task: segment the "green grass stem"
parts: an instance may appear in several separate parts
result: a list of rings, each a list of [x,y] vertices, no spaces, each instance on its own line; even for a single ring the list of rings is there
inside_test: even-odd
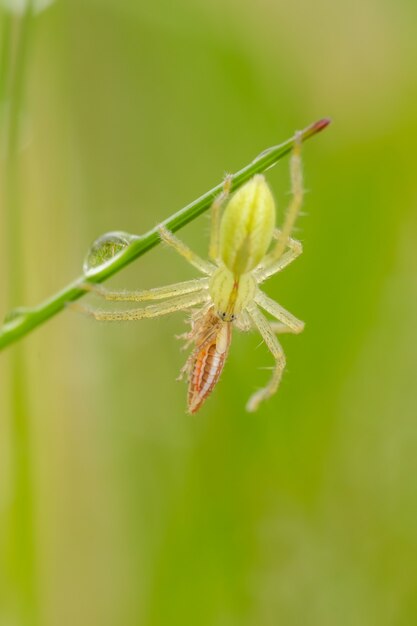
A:
[[[37,625],[36,576],[32,473],[30,431],[30,410],[27,387],[25,355],[20,347],[10,355],[9,367],[11,382],[9,388],[9,398],[11,413],[11,469],[10,502],[5,512],[8,543],[4,563],[6,573],[7,609],[14,623],[26,626]],[[9,13],[4,14],[0,64],[0,93],[2,136],[4,141],[5,158],[4,196],[7,243],[7,255],[10,266],[10,275],[8,279],[8,298],[12,305],[24,299],[25,288],[23,232],[20,157],[20,132],[33,20],[33,5],[29,0],[22,15],[17,18]]]
[[[115,274],[159,243],[158,226],[141,236],[132,236],[132,241],[123,251],[93,275],[82,275],[64,288],[34,308],[20,308],[0,329],[0,350],[21,338],[64,309],[65,305],[82,297],[86,292],[83,285],[86,281],[92,283],[101,283]],[[294,136],[283,143],[266,150],[251,162],[233,175],[232,190],[236,190],[253,176],[274,166],[278,161],[292,150],[295,140]],[[174,232],[178,230],[207,210],[211,206],[213,199],[222,191],[222,182],[218,185],[161,223],[165,227]],[[330,123],[330,119],[323,119],[310,125],[300,133],[303,141],[313,136],[326,127]]]

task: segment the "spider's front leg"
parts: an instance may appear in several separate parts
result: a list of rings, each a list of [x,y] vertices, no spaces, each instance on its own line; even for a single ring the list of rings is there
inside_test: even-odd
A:
[[[287,245],[288,249],[283,255],[277,258],[274,248],[271,253],[267,254],[261,263],[255,271],[254,275],[258,283],[262,283],[271,276],[283,270],[302,254],[303,250],[302,242],[288,237]],[[276,238],[278,240],[282,231],[276,229]]]
[[[221,209],[230,194],[233,180],[232,175],[226,175],[223,184],[223,190],[214,200],[211,207],[211,231],[209,251],[209,256],[213,261],[218,262],[219,256],[220,242]]]
[[[210,275],[215,271],[215,266],[211,263],[203,259],[189,248],[184,242],[177,237],[169,230],[164,226],[160,226],[158,230],[161,240],[171,247],[181,256],[200,271],[206,275]]]
[[[247,411],[252,412],[256,411],[260,403],[273,395],[278,389],[286,363],[285,354],[268,321],[254,303],[248,306],[248,313],[254,325],[258,330],[275,359],[275,365],[273,369],[272,377],[266,386],[260,389],[251,396],[248,401],[246,407]]]
[[[97,310],[81,305],[77,303],[69,305],[72,310],[88,315],[99,321],[134,321],[149,318],[154,318],[189,309],[207,302],[210,297],[207,289],[200,290],[193,293],[188,293],[184,295],[177,295],[164,301],[137,309],[110,311]]]
[[[290,237],[296,220],[300,211],[302,205],[304,194],[301,156],[302,136],[300,132],[297,132],[294,146],[291,157],[290,164],[291,186],[292,199],[286,212],[286,216],[275,247],[269,255],[277,261],[283,254],[289,243]]]

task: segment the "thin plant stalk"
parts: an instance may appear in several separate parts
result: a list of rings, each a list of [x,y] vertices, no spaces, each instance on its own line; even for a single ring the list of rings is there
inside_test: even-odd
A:
[[[0,329],[0,350],[24,336],[64,309],[67,303],[75,301],[86,294],[84,287],[85,282],[96,283],[101,283],[122,269],[155,246],[161,241],[158,232],[159,226],[164,226],[174,232],[178,230],[207,210],[211,205],[213,200],[222,190],[222,182],[218,185],[182,209],[142,236],[128,235],[130,242],[118,255],[104,264],[102,268],[89,275],[84,274],[36,307],[30,308],[21,308],[15,311]],[[295,136],[283,143],[268,149],[263,152],[255,159],[232,176],[232,191],[237,189],[256,174],[264,171],[274,166],[279,160],[293,149],[296,140]],[[323,119],[312,124],[296,135],[298,140],[305,141],[326,127],[330,123],[330,119]]]
[[[34,626],[38,623],[35,581],[35,553],[29,410],[26,377],[26,365],[23,351],[20,347],[10,355],[10,365],[11,453],[11,495],[8,516],[9,543],[6,561],[9,578],[9,609],[17,624]],[[5,144],[5,167],[4,198],[6,210],[7,253],[11,274],[8,281],[8,299],[13,305],[24,298],[24,281],[22,227],[22,210],[19,147],[21,115],[26,83],[28,52],[31,36],[33,12],[32,2],[28,0],[23,16],[13,19],[10,14],[5,16],[5,39],[3,43],[0,70],[1,98]],[[16,28],[16,37],[11,37],[11,28]]]
[[[1,39],[0,50],[0,117],[4,112],[5,96],[7,88],[9,72],[11,64],[10,62],[10,58],[12,19],[11,13],[7,12],[2,17]]]

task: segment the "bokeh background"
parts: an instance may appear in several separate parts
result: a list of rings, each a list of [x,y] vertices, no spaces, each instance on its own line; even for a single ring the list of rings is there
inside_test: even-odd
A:
[[[0,626],[277,626],[410,626],[417,623],[417,201],[415,144],[417,137],[417,4],[411,0],[308,1],[162,0],[152,3],[131,0],[58,0],[29,17],[16,13],[19,2],[4,0],[1,5],[2,138],[1,147],[0,316],[18,304],[35,305],[77,276],[91,241],[106,230],[142,233],[219,182],[225,172],[237,170],[266,148],[321,117],[331,116],[334,124],[304,146],[307,197],[296,235],[304,242],[304,256],[266,286],[269,294],[307,323],[303,335],[282,337],[289,364],[279,393],[253,415],[243,411],[249,394],[266,380],[272,360],[257,336],[236,334],[222,380],[201,413],[192,417],[185,414],[186,387],[175,379],[186,357],[174,336],[184,330],[184,315],[123,325],[102,325],[67,311],[0,355]],[[144,288],[190,278],[196,273],[171,251],[158,246],[108,283],[116,288]],[[282,213],[289,196],[288,158],[267,174]],[[180,233],[202,255],[207,250],[209,221],[204,215]],[[22,107],[14,154],[6,145],[15,80]]]

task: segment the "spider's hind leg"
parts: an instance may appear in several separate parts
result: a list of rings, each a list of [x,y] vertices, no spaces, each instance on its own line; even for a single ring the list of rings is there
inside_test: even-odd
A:
[[[277,320],[282,325],[274,328],[287,327],[288,330],[281,330],[278,332],[290,332],[296,334],[301,333],[304,329],[305,323],[301,321],[274,300],[267,296],[263,291],[259,289],[256,294],[254,299],[256,304],[260,306]]]
[[[286,363],[285,354],[268,321],[255,305],[251,305],[248,309],[249,315],[254,325],[259,331],[267,346],[274,357],[275,361],[275,365],[273,369],[271,378],[265,387],[261,388],[250,397],[246,406],[247,411],[252,412],[257,410],[260,403],[273,395],[278,389]]]
[[[276,322],[272,321],[270,322],[269,323],[271,328],[275,334],[294,334],[294,330],[285,324],[281,322]]]

